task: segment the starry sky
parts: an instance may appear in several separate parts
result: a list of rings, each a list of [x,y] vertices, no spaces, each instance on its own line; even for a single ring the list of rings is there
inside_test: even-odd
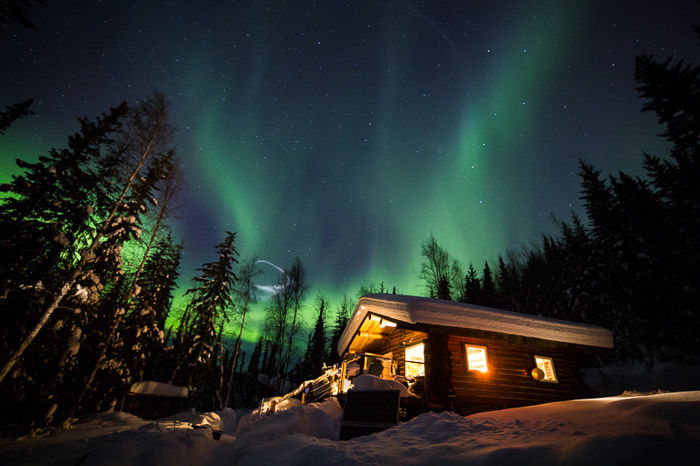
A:
[[[52,146],[62,147],[80,115],[93,117],[125,99],[135,101],[158,89],[171,98],[177,150],[187,174],[179,218],[172,223],[176,235],[187,245],[181,271],[183,287],[202,263],[214,260],[214,247],[229,229],[239,233],[239,252],[285,267],[298,255],[307,269],[310,298],[321,292],[335,304],[344,293],[354,298],[361,282],[382,282],[407,294],[420,293],[420,245],[431,233],[456,259],[482,267],[483,261],[536,242],[542,233],[555,231],[552,215],[565,218],[580,210],[577,162],[580,156],[604,171],[640,173],[641,152],[665,153],[654,115],[641,113],[634,82],[634,56],[644,54],[700,61],[700,47],[690,25],[700,23],[700,2],[694,1],[332,1],[67,1],[34,6],[29,15],[37,31],[14,24],[0,25],[0,105],[35,98],[34,115],[20,121],[0,139],[0,182],[15,174],[14,157],[34,160]],[[263,281],[276,281],[274,268],[264,265]]]

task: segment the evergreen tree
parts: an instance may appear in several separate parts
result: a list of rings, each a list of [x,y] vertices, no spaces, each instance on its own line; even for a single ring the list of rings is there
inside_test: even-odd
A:
[[[482,278],[481,291],[481,301],[479,304],[486,306],[494,306],[497,304],[495,283],[493,278],[493,274],[487,261],[485,261]]]
[[[308,343],[303,362],[300,365],[300,381],[318,377],[321,373],[321,369],[327,355],[326,348],[326,330],[325,321],[328,304],[327,300],[322,296],[318,296],[316,304],[318,312],[313,331],[309,337]]]
[[[660,62],[649,56],[637,56],[635,77],[639,85],[638,90],[645,103],[642,110],[654,112],[664,129],[661,134],[671,145],[668,159],[646,154],[644,164],[664,214],[656,218],[654,224],[662,234],[660,245],[661,253],[651,257],[660,264],[658,274],[667,278],[668,287],[661,291],[666,299],[665,305],[675,310],[673,322],[678,325],[666,337],[696,348],[699,339],[698,334],[692,330],[700,324],[700,314],[697,310],[697,303],[700,298],[700,202],[700,85],[700,66],[687,64],[682,60],[675,62],[671,59]],[[700,36],[700,26],[695,26],[695,30]]]
[[[183,248],[182,244],[176,244],[169,233],[155,244],[145,264],[137,285],[140,291],[135,298],[132,311],[127,317],[124,349],[126,353],[120,357],[128,361],[131,372],[135,374],[137,380],[152,379],[165,379],[166,375],[162,372],[163,358],[162,350],[165,344],[165,323],[169,313],[177,283],[179,265]]]
[[[251,355],[248,365],[247,372],[252,375],[258,375],[260,368],[260,361],[263,342],[261,336],[258,340]]]
[[[358,299],[363,296],[369,294],[378,293],[378,292],[377,288],[373,282],[369,282],[365,283],[362,283],[359,288],[357,292],[357,295]]]
[[[221,323],[229,320],[228,308],[233,304],[233,292],[232,288],[237,279],[236,275],[233,270],[233,265],[239,261],[235,257],[239,254],[235,247],[236,233],[226,232],[226,236],[223,242],[217,245],[218,260],[205,264],[198,270],[202,273],[193,279],[195,286],[187,291],[186,295],[191,297],[190,305],[192,314],[192,318],[187,336],[183,344],[185,348],[180,348],[180,354],[187,371],[179,378],[189,385],[195,382],[203,386],[194,388],[200,391],[204,390],[205,380],[208,364],[213,356],[216,343],[219,334],[218,330]],[[172,379],[177,375],[177,368]]]
[[[69,411],[65,421],[67,426],[82,403],[83,397],[92,387],[99,370],[103,368],[112,373],[110,387],[115,389],[131,382],[132,376],[129,357],[123,358],[125,342],[123,338],[137,331],[124,328],[124,318],[132,313],[140,288],[137,283],[166,213],[168,201],[161,202],[156,220],[137,268],[133,274],[124,274],[122,251],[127,241],[140,239],[142,231],[142,215],[158,203],[155,197],[160,182],[175,170],[174,153],[163,146],[167,141],[163,134],[170,132],[167,125],[167,104],[164,98],[157,94],[144,102],[130,114],[129,125],[132,133],[120,143],[131,145],[136,166],[127,172],[129,189],[121,194],[101,230],[102,239],[94,249],[94,256],[86,262],[76,281],[80,284],[84,276],[98,276],[106,283],[115,281],[124,294],[119,301],[105,301],[103,319],[97,321],[95,330],[103,335],[98,344],[97,356],[86,377],[77,399]],[[130,349],[137,354],[141,348],[136,344]],[[152,329],[158,335],[160,331]]]
[[[505,309],[514,310],[518,309],[519,290],[517,265],[512,262],[506,264],[502,256],[498,256],[497,277],[497,289],[501,307]]]
[[[42,0],[0,0],[0,23],[6,24],[11,22],[15,22],[29,29],[36,29],[36,27],[28,16],[28,11],[32,6],[33,3],[42,3]]]
[[[1,304],[10,332],[3,337],[8,356],[0,373],[0,384],[50,318],[61,300],[76,297],[82,304],[95,299],[102,287],[97,276],[89,275],[86,282],[76,283],[88,261],[96,258],[95,252],[100,243],[101,234],[94,235],[95,201],[98,197],[104,175],[99,164],[106,157],[129,109],[124,103],[94,122],[83,119],[79,120],[81,130],[69,138],[68,148],[60,150],[51,150],[48,156],[42,156],[37,163],[16,162],[25,173],[13,177],[11,183],[0,185],[0,190],[11,194],[0,205],[0,227],[4,233],[0,241],[0,254],[4,262],[0,272],[1,295],[7,298]],[[76,265],[76,256],[85,245],[85,240],[93,242],[82,254]],[[23,329],[20,333],[12,330],[13,323]],[[21,297],[22,303],[18,307],[13,297]]]
[[[30,99],[16,104],[6,106],[6,111],[0,111],[0,135],[3,135],[6,130],[18,119],[34,113],[30,109],[34,99]]]
[[[268,375],[271,374],[276,366],[276,362],[274,358],[274,351],[271,346],[270,341],[267,337],[261,337],[261,341],[264,341],[264,345],[261,358],[262,360],[260,367],[260,371],[264,374]]]
[[[41,156],[36,164],[17,160],[17,165],[25,171],[20,175],[14,175],[10,183],[0,185],[0,190],[9,194],[0,205],[0,226],[5,233],[0,240],[0,254],[3,258],[4,266],[0,271],[0,284],[6,291],[14,286],[31,284],[40,281],[47,287],[55,286],[53,282],[61,279],[59,272],[71,266],[79,249],[94,230],[93,219],[96,198],[105,174],[98,165],[105,158],[127,114],[128,107],[124,103],[93,122],[80,118],[80,131],[70,137],[68,147],[61,150],[52,149],[47,156]]]
[[[328,356],[327,358],[329,363],[335,363],[340,362],[340,357],[337,352],[337,347],[341,336],[348,322],[351,311],[350,303],[347,297],[345,295],[337,309],[331,335],[330,344],[328,351]]]
[[[461,301],[474,304],[478,301],[481,291],[481,287],[479,279],[476,270],[470,261],[464,281],[464,296],[461,297]]]

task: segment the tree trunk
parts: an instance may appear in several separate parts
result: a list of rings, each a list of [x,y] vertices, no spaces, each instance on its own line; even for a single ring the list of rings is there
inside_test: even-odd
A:
[[[224,409],[223,408],[223,396],[224,374],[224,350],[222,342],[223,328],[224,324],[222,320],[220,325],[216,343],[218,355],[215,359],[215,365],[217,358],[219,361],[218,380],[216,388],[215,393],[216,400],[220,410]]]
[[[248,301],[246,300],[244,307],[244,311],[242,317],[241,325],[238,333],[234,350],[234,354],[232,356],[230,365],[229,378],[227,387],[227,391],[224,403],[222,409],[228,406],[234,375],[235,370],[239,354],[241,338],[248,310]]]
[[[290,328],[289,338],[287,344],[287,348],[285,356],[281,367],[279,384],[279,389],[283,388],[282,387],[282,375],[286,375],[288,365],[291,358],[291,354],[293,343],[294,338],[297,332],[296,323],[299,310],[299,304],[295,302],[294,307],[293,319]]]

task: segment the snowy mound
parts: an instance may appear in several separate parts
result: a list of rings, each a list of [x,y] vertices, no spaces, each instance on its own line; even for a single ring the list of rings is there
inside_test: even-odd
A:
[[[239,443],[252,443],[262,440],[274,439],[286,434],[299,433],[320,438],[334,439],[338,438],[340,423],[342,416],[342,410],[336,398],[329,398],[323,402],[306,405],[295,405],[285,410],[271,415],[263,416],[252,414],[241,419],[235,434]],[[248,442],[251,438],[255,442]]]
[[[160,422],[167,426],[169,422],[182,423],[188,423],[194,427],[207,427],[213,430],[224,430],[224,423],[219,413],[213,412],[198,413],[194,412],[181,412],[169,417],[161,419]],[[232,421],[235,422],[235,413]],[[229,409],[228,411],[233,411]]]
[[[403,385],[395,380],[382,379],[376,376],[369,374],[365,374],[358,376],[353,380],[354,390],[361,391],[376,391],[399,390],[400,394],[400,397],[404,398],[417,396],[408,391],[408,389]]]
[[[125,413],[105,413],[89,418],[74,429],[48,437],[0,443],[0,464],[105,465],[130,464],[169,465],[322,465],[387,465],[391,464],[430,465],[607,465],[646,464],[678,466],[697,464],[697,453],[700,449],[700,391],[636,396],[625,396],[560,402],[484,413],[463,417],[453,413],[425,413],[410,421],[380,433],[347,441],[336,440],[343,411],[334,398],[318,404],[294,407],[268,416],[248,415],[241,420],[234,436],[224,434],[219,441],[213,440],[210,429],[192,429],[191,424],[172,421],[145,421]],[[224,411],[215,416],[191,414],[191,421],[223,419],[225,432],[231,429],[226,420],[235,420],[235,413]]]
[[[567,464],[594,465],[646,464],[681,465],[696,464],[700,443],[700,392],[682,392],[647,396],[621,397],[569,401],[477,414],[466,418],[453,413],[425,413],[406,423],[380,433],[347,441],[332,441],[296,434],[282,436],[236,451],[237,465],[273,464],[278,465],[375,465],[388,464],[435,465],[439,464],[552,465]]]

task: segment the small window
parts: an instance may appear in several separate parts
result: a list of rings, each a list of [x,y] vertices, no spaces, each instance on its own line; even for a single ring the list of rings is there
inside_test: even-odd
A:
[[[558,383],[556,372],[554,366],[553,359],[549,357],[538,356],[534,356],[537,368],[541,370],[543,374],[541,381],[545,382]]]
[[[405,348],[405,377],[418,377],[425,376],[424,353],[424,346],[423,342],[418,344]]]
[[[487,355],[487,351],[486,347],[480,346],[466,345],[467,367],[468,371],[477,371],[483,373],[488,372]]]

